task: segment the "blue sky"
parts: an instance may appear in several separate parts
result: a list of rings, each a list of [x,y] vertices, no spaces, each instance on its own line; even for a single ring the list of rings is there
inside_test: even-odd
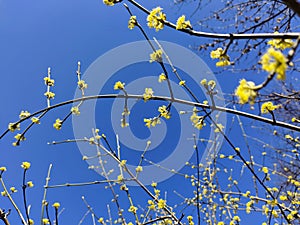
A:
[[[128,12],[120,5],[113,7],[106,7],[100,0],[83,1],[78,0],[52,1],[48,0],[40,1],[33,0],[23,1],[12,0],[10,1],[0,1],[0,41],[1,49],[0,54],[2,87],[0,91],[2,98],[2,107],[0,111],[0,129],[5,131],[8,123],[16,120],[21,110],[35,111],[46,106],[46,101],[43,95],[46,88],[43,83],[43,79],[46,75],[48,66],[52,68],[52,75],[55,80],[55,85],[53,89],[56,94],[53,104],[72,99],[76,89],[76,77],[77,61],[81,60],[83,72],[87,69],[89,65],[101,55],[113,48],[129,42],[143,40],[140,32],[136,29],[131,31],[127,28]],[[47,145],[48,141],[68,139],[73,137],[72,125],[70,120],[65,123],[61,131],[54,130],[52,125],[56,118],[62,118],[71,108],[64,107],[51,112],[41,121],[41,125],[35,126],[28,133],[26,141],[16,148],[11,145],[14,136],[10,133],[0,141],[0,151],[1,165],[6,166],[8,170],[4,177],[8,186],[16,186],[19,191],[15,196],[17,202],[21,202],[21,188],[22,170],[20,166],[23,160],[32,162],[32,167],[28,173],[28,179],[33,181],[35,185],[34,189],[28,191],[28,201],[32,206],[32,217],[37,220],[39,216],[44,182],[49,164],[53,162],[53,169],[51,179],[52,184],[92,181],[101,179],[97,173],[92,170],[87,170],[87,164],[81,160],[82,156],[75,143],[52,146]],[[86,208],[81,200],[83,194],[99,215],[106,210],[106,202],[110,202],[111,197],[102,186],[95,186],[49,190],[48,197],[50,204],[58,200],[65,209],[61,216],[61,224],[76,224],[86,212]],[[146,30],[151,37],[176,43],[186,47],[199,43],[199,39],[167,29],[160,32]],[[155,7],[159,3],[165,10],[172,22],[183,13],[190,13],[193,9],[193,3],[188,7],[179,8],[173,5],[171,1],[145,1],[145,6],[149,8]],[[217,77],[222,84],[222,89],[229,93],[240,78],[235,73],[232,77],[232,83],[222,82],[228,79],[217,75]],[[0,207],[5,209],[12,208],[7,199],[0,198]],[[181,181],[181,177],[167,183],[163,183],[161,187],[170,187]],[[214,68],[214,63],[205,53],[201,56],[210,67]],[[17,217],[15,211],[9,217],[12,223],[17,223]],[[138,13],[142,20],[145,25],[145,15]],[[120,76],[135,70],[123,71]],[[143,126],[138,131],[148,132]],[[132,8],[133,13],[138,12],[135,8]],[[101,116],[101,104],[98,112]],[[114,139],[112,133],[109,138]],[[146,107],[141,103],[141,107]]]

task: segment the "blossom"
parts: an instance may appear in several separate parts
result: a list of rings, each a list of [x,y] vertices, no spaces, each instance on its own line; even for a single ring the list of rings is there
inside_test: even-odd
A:
[[[32,116],[31,121],[36,124],[40,124],[40,122],[39,118],[35,117],[33,117]]]
[[[219,59],[219,60],[216,64],[216,66],[220,67],[223,66],[227,66],[231,64],[229,56],[225,54],[225,51],[221,48],[216,48],[218,49],[214,50],[210,53],[211,58],[214,59]]]
[[[262,167],[262,173],[263,171],[266,175],[268,172],[268,168],[266,167]]]
[[[35,222],[31,219],[29,219],[29,225],[33,225],[34,223]]]
[[[206,125],[204,121],[204,117],[203,116],[199,116],[197,113],[197,109],[195,108],[193,109],[193,113],[190,118],[190,119],[194,127],[200,130]]]
[[[31,164],[30,162],[25,161],[23,162],[22,163],[21,167],[26,170],[30,168]]]
[[[122,81],[117,81],[114,85],[114,90],[123,90],[125,85],[125,83],[120,82]]]
[[[145,102],[153,97],[154,92],[153,92],[152,88],[145,88],[145,94],[144,92],[143,97]]]
[[[56,202],[51,205],[56,209],[58,209],[60,207],[60,203],[58,202]]]
[[[6,191],[2,191],[1,194],[3,197],[6,197],[7,195]]]
[[[61,121],[58,117],[58,119],[56,119],[55,124],[54,122],[53,126],[56,130],[60,130],[62,126],[62,119]]]
[[[137,174],[138,173],[143,171],[143,170],[142,166],[137,166],[136,169]]]
[[[167,119],[170,119],[170,113],[167,109],[165,105],[164,105],[160,107],[159,107],[158,111],[159,111],[161,116]]]
[[[268,113],[272,111],[273,111],[279,107],[278,105],[273,105],[273,103],[269,101],[264,103],[263,103],[261,107],[261,113],[266,114],[264,113]]]
[[[50,79],[50,77],[44,77],[45,85],[49,86],[53,86],[54,84],[54,79]]]
[[[8,129],[12,132],[14,132],[16,130],[20,130],[20,123],[9,123],[8,125]]]
[[[51,92],[52,91],[48,91],[43,94],[49,99],[53,99],[55,97],[55,93]]]
[[[153,61],[162,62],[162,55],[163,53],[161,49],[160,49],[158,50],[157,50],[150,54],[150,63],[155,62]]]
[[[50,223],[49,219],[45,218],[42,219],[43,224],[50,224]]]
[[[162,72],[159,76],[159,79],[158,80],[160,83],[166,80],[167,80],[166,75],[163,73]]]
[[[294,46],[294,42],[290,39],[274,39],[269,41],[268,40],[268,44],[274,47],[275,48],[283,50],[287,48],[292,48]]]
[[[285,56],[282,53],[282,52],[271,47],[271,48],[268,49],[267,53],[264,54],[261,58],[262,69],[272,74],[275,73],[277,74],[277,79],[280,80],[285,80],[286,76],[285,74],[287,67],[287,63],[286,65],[287,60]]]
[[[163,209],[166,205],[166,201],[167,200],[159,199],[157,205],[159,209]]]
[[[7,170],[6,167],[2,166],[1,168],[0,166],[0,171],[6,172],[5,171]]]
[[[147,24],[149,28],[155,28],[156,30],[157,31],[162,30],[164,26],[164,22],[166,19],[166,14],[162,13],[162,9],[161,7],[157,7],[153,9],[152,10],[148,16],[147,17]]]
[[[131,205],[129,209],[127,210],[130,212],[134,213],[135,214],[137,210],[137,207],[136,207],[132,205]]]
[[[82,90],[87,88],[88,87],[88,83],[87,85],[84,80],[81,80],[77,82],[79,89],[81,89]]]
[[[192,27],[190,21],[186,21],[185,19],[185,15],[182,15],[182,16],[178,18],[176,24],[176,28],[177,30],[181,29],[185,29],[188,28],[192,29]]]
[[[183,80],[182,79],[179,83],[180,86],[184,86],[185,85],[185,81]]]
[[[137,26],[137,23],[136,16],[131,16],[128,22],[128,28],[132,30],[135,26],[136,24]]]
[[[79,115],[80,115],[79,107],[77,106],[75,106],[71,108],[71,110],[72,114]]]
[[[22,119],[29,117],[31,114],[27,111],[23,111],[23,109],[19,115],[19,118]]]
[[[99,223],[104,223],[104,221],[103,217],[100,217],[98,220]]]
[[[18,141],[23,141],[27,139],[19,133],[13,137]]]
[[[235,92],[235,95],[239,98],[239,102],[240,104],[244,104],[250,101],[250,104],[254,104],[254,100],[255,100],[257,94],[255,90],[254,91],[255,85],[255,83],[250,81],[245,81],[247,80],[244,79],[240,80],[240,83]]]
[[[18,191],[17,190],[15,187],[11,187],[10,190],[13,194],[14,193]]]
[[[153,118],[149,118],[151,119],[144,118],[145,126],[147,126],[149,129],[151,126],[155,127],[156,125],[161,123],[160,119],[158,118],[160,117],[157,117]]]
[[[113,0],[103,0],[103,3],[108,6],[112,6],[119,1]]]
[[[32,181],[28,181],[27,183],[27,187],[31,187],[30,188],[34,186],[33,182]]]
[[[214,132],[217,133],[221,131],[223,131],[224,127],[221,123],[218,123],[216,128],[215,128]]]

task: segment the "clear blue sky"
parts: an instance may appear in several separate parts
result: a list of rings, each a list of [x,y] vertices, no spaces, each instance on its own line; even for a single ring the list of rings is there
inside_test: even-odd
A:
[[[76,75],[77,61],[81,60],[83,73],[91,63],[101,55],[113,48],[126,43],[143,39],[137,28],[131,31],[127,28],[128,13],[121,4],[114,7],[108,7],[98,0],[85,1],[79,0],[51,0],[38,1],[34,0],[22,1],[12,0],[8,1],[0,0],[0,44],[1,86],[2,106],[0,112],[0,131],[6,130],[8,122],[16,121],[21,110],[35,111],[46,106],[46,101],[43,95],[45,88],[43,80],[47,73],[47,68],[52,67],[52,75],[55,80],[54,90],[56,94],[53,104],[73,98],[76,88]],[[49,163],[53,163],[51,184],[92,181],[101,179],[97,173],[91,170],[87,170],[87,164],[82,160],[82,156],[75,144],[66,144],[55,146],[46,145],[48,141],[68,139],[73,137],[71,120],[65,124],[62,131],[53,130],[52,124],[57,117],[61,118],[70,111],[68,106],[49,113],[41,122],[41,126],[35,126],[28,132],[26,141],[16,148],[11,145],[14,136],[10,133],[0,141],[0,166],[6,166],[8,170],[4,176],[7,186],[15,186],[20,191],[14,195],[22,210],[21,197],[22,161],[28,161],[32,163],[32,167],[28,172],[28,180],[32,180],[35,185],[34,189],[28,191],[28,203],[32,204],[31,213],[34,220],[39,219],[43,187]],[[106,203],[110,202],[111,196],[104,190],[103,186],[95,186],[57,189],[48,191],[48,199],[51,204],[58,200],[65,209],[61,215],[60,224],[77,224],[87,210],[80,198],[84,194],[99,216],[106,216]],[[161,32],[149,31],[150,37],[177,43],[185,47],[198,44],[199,40],[166,28]],[[180,9],[172,4],[172,1],[144,1],[146,7],[151,8],[159,4],[165,9],[169,19],[173,21],[183,13],[191,12],[194,5]],[[232,76],[233,83],[222,85],[222,89],[228,92],[236,85],[239,78],[238,74]],[[1,196],[0,201],[0,207],[6,209],[12,208],[9,202]],[[9,217],[13,225],[19,223],[14,209]],[[209,59],[208,54],[201,56],[213,69],[214,63]],[[145,14],[138,13],[144,25],[145,25]],[[167,187],[176,184],[171,182],[161,185]],[[219,83],[227,79],[218,75]],[[136,8],[131,7],[133,12],[138,12]],[[180,182],[180,178],[172,182]],[[147,133],[146,129],[141,128],[141,130]],[[146,199],[140,202],[146,203]],[[98,113],[102,113],[100,108]]]

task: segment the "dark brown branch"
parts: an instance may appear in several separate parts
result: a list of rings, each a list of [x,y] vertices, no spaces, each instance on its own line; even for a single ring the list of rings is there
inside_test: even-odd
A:
[[[300,16],[300,3],[296,0],[283,0],[284,3],[293,11],[299,16]]]

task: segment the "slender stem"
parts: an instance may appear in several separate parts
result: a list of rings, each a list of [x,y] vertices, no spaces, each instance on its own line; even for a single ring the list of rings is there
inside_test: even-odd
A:
[[[47,176],[46,179],[46,183],[44,187],[43,199],[42,201],[41,216],[41,225],[43,225],[43,222],[42,220],[44,216],[45,205],[47,208],[47,204],[48,204],[46,200],[47,190],[48,185],[50,180],[50,175],[52,167],[52,164],[50,164],[48,170]]]
[[[24,169],[23,176],[22,193],[23,191],[23,200],[25,211],[25,212],[27,219],[29,225],[29,214],[27,205],[26,196],[26,187],[27,187],[25,182],[26,178],[26,175],[27,169]]]

